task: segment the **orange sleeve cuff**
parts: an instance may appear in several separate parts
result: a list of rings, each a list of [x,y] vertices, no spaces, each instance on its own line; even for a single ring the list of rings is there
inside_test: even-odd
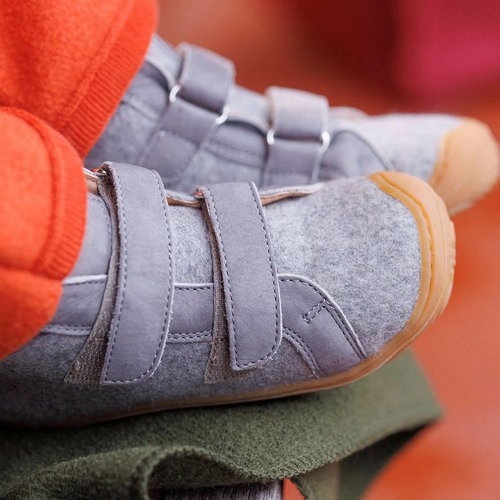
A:
[[[82,170],[82,163],[77,152],[63,137],[44,122],[25,111],[11,108],[0,108],[0,163],[3,167],[1,184],[0,211],[0,334],[0,359],[17,349],[33,337],[50,319],[56,310],[62,289],[62,281],[75,265],[83,240],[86,211],[86,185]]]

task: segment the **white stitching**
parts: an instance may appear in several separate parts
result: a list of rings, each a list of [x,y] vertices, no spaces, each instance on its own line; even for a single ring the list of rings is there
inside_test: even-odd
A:
[[[206,186],[205,190],[209,197],[207,206],[210,205],[216,220],[216,224],[214,224],[214,228],[217,232],[219,239],[221,249],[221,253],[223,257],[223,263],[226,276],[228,276],[227,261],[221,234],[220,229],[220,224],[217,213],[212,194],[208,186]],[[228,278],[227,283],[229,294],[230,303],[231,311],[231,321],[234,331],[234,310],[231,286],[230,280]],[[236,356],[237,359],[237,353]]]
[[[175,285],[176,292],[177,291],[181,291],[200,290],[212,290],[214,286],[210,285],[202,285],[193,284],[189,285]]]
[[[212,330],[210,329],[208,330],[200,331],[191,333],[187,332],[179,333],[170,333],[168,337],[168,342],[174,342],[177,340],[183,341],[181,340],[202,339],[207,339],[207,340],[212,338]]]
[[[157,360],[164,340],[168,333],[165,327],[169,317],[169,307],[172,290],[172,286],[169,286],[169,291],[166,302],[167,307],[166,308],[162,326],[163,335],[160,338],[159,343],[152,362],[146,371],[139,376],[132,379],[122,380],[113,380],[112,383],[121,383],[134,382],[140,380],[151,371]],[[171,238],[166,207],[166,199],[163,193],[163,186],[158,175],[153,174],[160,192],[160,197],[162,201],[162,205],[164,217],[167,229],[169,264],[169,269],[168,276],[172,278],[172,253]],[[121,306],[116,328],[118,329],[118,323],[121,312]],[[109,357],[111,361],[112,350]],[[106,370],[106,377],[107,375],[107,368]],[[119,178],[117,176],[118,181],[119,183]],[[125,226],[125,219],[124,224]],[[114,341],[113,346],[114,348]]]
[[[308,363],[309,366],[315,375],[317,373],[321,375],[324,373],[320,368],[312,352],[309,347],[298,333],[290,328],[284,327],[283,330],[284,334],[292,340],[296,342],[303,350],[303,355],[309,360],[310,364]]]
[[[106,281],[106,277],[101,280],[96,280],[85,282],[67,283],[63,283],[63,287],[77,286],[94,285],[104,285]]]
[[[44,331],[49,331],[52,329],[63,329],[79,331],[90,331],[92,327],[91,325],[74,325],[72,326],[60,324],[48,324],[41,330]]]
[[[366,356],[360,354],[359,349],[355,342],[353,340],[350,335],[350,329],[343,319],[341,315],[338,315],[336,309],[326,302],[324,307],[325,307],[332,318],[335,321],[345,338],[348,343],[360,360],[366,359]],[[314,286],[307,282],[298,278],[290,279],[292,278],[280,278],[280,281],[287,282],[299,282],[310,287],[326,301],[326,300],[318,290]],[[332,310],[336,313],[334,315],[330,309],[334,309]],[[338,324],[340,320],[341,324]],[[308,321],[303,318],[306,322]]]
[[[120,322],[127,282],[128,259],[127,248],[128,243],[127,238],[127,233],[125,216],[123,208],[123,203],[120,203],[121,220],[123,221],[123,254],[124,258],[123,267],[123,286],[121,290],[119,312],[117,316],[116,324],[113,335],[113,339],[105,369],[104,379],[108,380],[108,372],[114,348],[116,342],[117,334]],[[122,187],[119,176],[117,174],[115,177],[119,195],[122,200],[123,197]]]
[[[254,191],[249,183],[248,186],[252,195],[263,227],[265,240],[266,244],[271,271],[273,278],[273,291],[275,298],[276,322],[276,331],[273,345],[270,351],[273,351],[278,343],[279,335],[279,325],[278,316],[279,312],[278,307],[278,299],[276,291],[276,284],[273,271],[267,232],[266,233],[264,222],[256,200]],[[212,194],[209,188],[205,186],[205,190],[209,196],[208,202],[212,208],[216,221],[216,226],[215,228],[219,237],[221,251],[223,258],[223,263],[226,275],[228,275],[227,266],[227,261],[221,234],[220,229],[220,225]],[[234,351],[235,361],[238,367],[242,368],[254,366],[261,361],[265,361],[271,357],[273,353],[270,353],[254,361],[246,363],[240,363],[238,360],[238,354],[237,347],[235,346],[230,349]],[[231,323],[234,331],[235,330],[234,319],[234,307],[230,281],[228,278],[227,282],[231,309]]]
[[[272,258],[270,250],[270,244],[263,217],[262,211],[261,211],[257,202],[255,191],[251,184],[247,184],[250,190],[262,225],[270,267],[273,285],[273,290],[275,301],[275,326],[276,326],[274,342],[270,353],[256,361],[240,365],[237,361],[238,366],[244,367],[247,366],[252,366],[256,364],[260,361],[264,361],[270,358],[278,343],[280,331],[279,330],[279,313],[280,315],[276,280],[277,277],[273,269]]]

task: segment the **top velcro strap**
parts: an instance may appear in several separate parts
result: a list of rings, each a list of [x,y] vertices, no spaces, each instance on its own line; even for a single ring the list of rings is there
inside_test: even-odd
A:
[[[210,222],[215,236],[220,257],[225,308],[228,325],[231,366],[233,370],[245,370],[261,365],[271,358],[280,345],[282,330],[281,304],[278,281],[269,232],[258,193],[254,183],[228,183],[205,186],[199,190],[204,197]]]
[[[269,185],[278,186],[316,182],[318,175],[321,158],[329,143],[329,135],[327,130],[328,120],[328,102],[324,97],[306,92],[291,89],[272,87],[267,92],[270,102],[270,126],[267,136],[269,151],[264,173],[263,185]]]
[[[267,94],[271,101],[271,130],[274,130],[274,138],[291,139],[309,141],[315,141],[321,144],[322,140],[322,134],[327,130],[328,110],[328,102],[325,97],[299,90],[276,87],[272,87],[267,90]]]
[[[229,112],[227,102],[234,80],[234,68],[231,62],[211,52],[187,45],[181,45],[179,49],[184,57],[179,79],[170,90],[168,104],[139,161],[142,166],[149,168],[160,165],[163,182],[167,184],[179,178],[195,156],[219,125],[227,119]]]
[[[105,359],[101,377],[101,383],[125,383],[138,382],[149,378],[159,365],[165,344],[171,314],[173,297],[173,269],[171,227],[164,189],[159,175],[155,172],[127,165],[108,164],[103,168],[104,178],[100,191],[110,210],[115,234],[112,260],[118,265],[117,288],[114,300],[114,314],[111,322]]]
[[[183,63],[181,72],[178,83],[179,87],[178,95],[188,101],[214,113],[221,115],[227,102],[230,90],[234,81],[234,66],[230,61],[218,55],[206,50],[185,44],[179,46],[183,56]]]

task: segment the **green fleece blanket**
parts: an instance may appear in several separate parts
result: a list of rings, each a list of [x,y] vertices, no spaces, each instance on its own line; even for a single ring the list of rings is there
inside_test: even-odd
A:
[[[439,409],[423,375],[410,354],[406,353],[373,374],[353,384],[336,389],[302,396],[258,403],[165,412],[72,430],[24,430],[0,427],[0,499],[149,499],[151,494],[175,488],[194,488],[268,481],[292,476],[310,498],[323,499],[336,498],[330,485],[331,470],[324,465],[340,462],[354,454],[362,458],[364,450],[378,443],[379,453],[370,452],[368,461],[363,466],[363,458],[341,464],[341,494],[346,498],[355,498],[389,454],[411,435],[400,433],[424,426],[438,417]],[[397,434],[397,443],[385,446],[386,438]]]

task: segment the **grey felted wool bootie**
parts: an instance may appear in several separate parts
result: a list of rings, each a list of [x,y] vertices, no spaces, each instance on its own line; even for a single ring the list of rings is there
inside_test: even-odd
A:
[[[253,183],[230,183],[201,186],[193,197],[164,190],[159,174],[145,168],[106,163],[97,175],[87,174],[90,187],[87,228],[82,252],[71,276],[65,280],[63,295],[55,317],[33,341],[0,363],[0,420],[5,423],[27,425],[78,425],[167,409],[267,399],[324,389],[352,382],[374,370],[404,349],[445,307],[452,287],[455,253],[453,228],[443,203],[428,184],[407,174],[387,172],[303,187],[281,188],[258,192]]]
[[[103,134],[86,159],[86,166],[93,168],[108,160],[136,164],[159,171],[168,189],[190,192],[198,184],[238,181],[253,181],[260,187],[304,184],[389,170],[406,172],[428,181],[443,198],[450,212],[456,212],[466,207],[489,190],[497,180],[499,165],[497,144],[487,126],[475,120],[435,114],[418,115],[398,114],[371,117],[350,108],[329,108],[324,97],[301,91],[272,87],[264,96],[235,85],[233,63],[208,51],[187,45],[174,50],[155,35],[144,63]]]

